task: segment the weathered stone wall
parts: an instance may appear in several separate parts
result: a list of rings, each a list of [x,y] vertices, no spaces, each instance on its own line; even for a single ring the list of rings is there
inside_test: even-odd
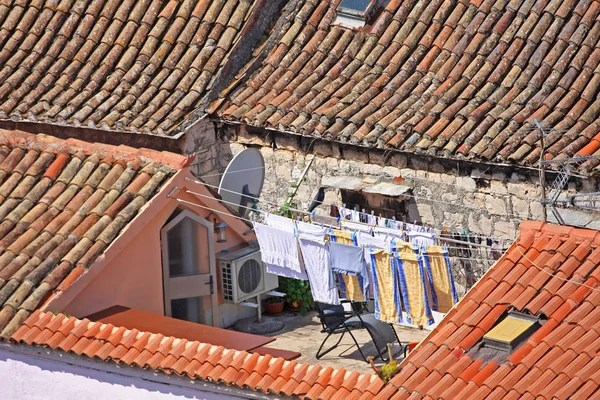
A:
[[[438,228],[467,229],[476,234],[511,239],[516,238],[519,222],[525,219],[543,220],[543,207],[540,202],[540,189],[537,171],[518,170],[514,168],[499,168],[478,164],[465,167],[463,163],[417,157],[405,154],[367,151],[352,146],[316,142],[311,144],[312,140],[291,135],[262,135],[248,132],[244,126],[216,126],[205,120],[186,139],[186,153],[199,152],[192,171],[211,185],[218,185],[222,173],[233,156],[249,146],[259,148],[265,160],[266,178],[261,199],[280,205],[284,202],[293,182],[297,181],[310,158],[316,156],[295,198],[300,209],[307,209],[319,187],[336,177],[360,178],[371,183],[404,180],[401,184],[412,185],[412,191],[408,197],[408,222],[416,220]],[[472,247],[467,260],[455,252],[451,262],[460,294],[464,294],[468,285],[466,275],[471,273],[476,281],[494,262],[487,249]],[[572,209],[560,209],[560,213],[568,224],[600,229],[598,219],[593,213]],[[577,192],[597,191],[597,183],[590,179],[570,183],[562,198]],[[341,202],[340,189],[327,188],[324,203]],[[328,207],[319,207],[318,212],[325,215],[328,211]],[[556,222],[549,209],[547,221]],[[552,182],[554,178],[550,173],[547,181]],[[266,209],[270,206],[263,202],[262,207]]]
[[[235,154],[250,146],[259,147],[266,164],[266,179],[262,197],[267,202],[282,204],[291,188],[291,183],[297,181],[309,158],[317,156],[306,176],[307,180],[301,184],[295,199],[300,209],[307,209],[318,188],[329,178],[337,176],[358,177],[375,182],[396,180],[400,177],[413,186],[406,219],[411,222],[415,220],[438,228],[467,229],[475,233],[505,238],[515,238],[520,220],[528,219],[543,220],[543,207],[540,202],[540,190],[537,171],[522,171],[494,168],[482,165],[463,167],[456,161],[453,165],[440,160],[426,160],[400,153],[388,154],[375,151],[364,151],[360,148],[320,142],[312,144],[308,154],[304,154],[302,147],[307,147],[303,138],[291,135],[263,135],[248,133],[243,126],[225,126],[217,127],[206,120],[187,137],[187,152],[198,151],[198,157],[191,170],[210,184],[218,185],[221,173]],[[579,211],[574,209],[562,209],[561,214],[568,224],[600,228],[593,213]],[[578,188],[571,182],[568,192],[597,190],[595,182],[590,180],[580,183]],[[341,202],[339,189],[328,188],[326,192],[325,203]],[[552,214],[548,209],[548,221],[556,222]],[[325,207],[320,207],[319,214],[327,211]],[[554,178],[549,174],[548,181]]]
[[[216,125],[205,119],[192,126],[184,137],[182,152],[187,155],[188,154],[196,153],[196,158],[190,167],[190,171],[197,176],[203,176],[204,181],[211,185],[218,185],[220,180],[219,173],[223,172],[232,157],[229,147],[229,143],[221,140],[217,141]],[[227,160],[222,162],[219,160]]]

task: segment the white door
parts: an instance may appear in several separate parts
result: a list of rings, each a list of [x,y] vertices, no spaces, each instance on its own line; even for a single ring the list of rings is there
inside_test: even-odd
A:
[[[214,231],[213,224],[187,210],[183,210],[161,229],[161,239],[163,266],[163,281],[165,305],[165,315],[176,318],[208,325],[216,325],[218,320],[217,311],[217,295],[215,268]]]

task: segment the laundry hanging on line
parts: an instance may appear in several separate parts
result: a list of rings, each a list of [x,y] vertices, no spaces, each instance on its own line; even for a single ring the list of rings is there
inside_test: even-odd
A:
[[[365,262],[364,269],[356,274],[341,273],[337,276],[340,287],[340,291],[345,294],[347,300],[358,302],[362,302],[370,297],[368,292],[370,280],[369,273]],[[352,246],[345,249],[348,253],[353,253],[353,248],[358,248],[364,262],[364,256],[362,253],[362,248],[356,247],[357,243],[357,233],[350,234],[349,232],[338,230],[329,230],[329,237],[332,242],[344,246]],[[337,260],[332,262],[332,269],[345,267],[339,264]],[[347,255],[351,259],[354,255]],[[339,251],[343,251],[343,247],[339,249]]]
[[[302,263],[300,263],[300,271],[294,268],[290,268],[286,266],[277,265],[280,263],[274,263],[265,261],[265,268],[268,273],[289,278],[298,279],[306,281],[309,279]],[[279,229],[292,234],[295,236],[296,230],[296,225],[293,220],[278,215],[270,214],[265,215],[265,222],[270,228]],[[268,241],[271,239],[262,237],[262,241]],[[257,232],[257,238],[260,242],[259,234]],[[292,242],[294,239],[290,239]]]
[[[448,313],[454,304],[458,302],[458,297],[448,256],[448,250],[438,246],[427,246],[423,254],[432,278],[432,287],[434,296],[432,296],[432,310],[443,313]]]
[[[382,232],[395,235],[418,246],[426,246],[438,244],[436,239],[448,237],[448,228],[444,227],[441,232],[430,226],[407,223],[398,220],[394,217],[390,218],[386,218],[380,215],[375,216],[373,211],[369,214],[356,208],[351,209],[344,206],[338,207],[332,203],[330,214],[336,218],[344,229],[368,232],[375,234]],[[507,248],[506,243],[506,239],[498,238],[492,238],[484,235],[474,234],[463,229],[462,234],[457,231],[459,240],[468,244],[468,242],[479,243],[486,242],[488,247],[494,247],[488,256],[492,259],[497,259],[502,255],[502,250]]]
[[[263,262],[291,270],[299,274],[303,272],[298,251],[298,246],[295,233],[291,232],[258,223],[254,223],[254,230],[256,234],[257,240],[261,249],[261,257]]]
[[[384,250],[371,250],[369,254],[371,258],[371,265],[374,282],[374,286],[375,296],[374,300],[375,308],[375,318],[388,323],[403,323],[401,303],[399,297],[400,291],[397,276],[391,266],[392,255]]]
[[[447,253],[434,247],[427,253],[425,249],[400,240],[391,234],[374,236],[368,232],[332,229],[279,216],[269,215],[264,218],[271,226],[255,223],[257,236],[268,269],[279,275],[291,277],[290,269],[301,279],[308,278],[315,301],[331,304],[340,304],[338,291],[351,301],[364,301],[373,297],[376,304],[376,315],[380,315],[382,320],[399,322],[404,321],[403,310],[406,314],[406,321],[417,324],[432,324],[431,309],[447,310],[457,301]],[[386,261],[373,264],[373,253],[381,254]],[[281,256],[283,246],[297,250]],[[283,236],[283,239],[265,238],[270,235]],[[411,254],[407,258],[402,253]],[[345,257],[347,261],[338,261]],[[431,256],[432,260],[424,259]]]
[[[336,305],[340,303],[338,292],[336,287],[333,283],[334,279],[333,273],[330,267],[330,252],[327,243],[325,239],[326,229],[302,222],[298,222],[298,238],[304,263],[309,279],[313,299],[317,302]]]

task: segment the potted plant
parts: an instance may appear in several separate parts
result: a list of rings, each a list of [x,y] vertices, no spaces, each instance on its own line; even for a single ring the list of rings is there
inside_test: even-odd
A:
[[[291,278],[279,277],[279,290],[286,294],[285,298],[288,310],[294,312],[304,312],[312,308],[314,304],[309,283],[308,281],[293,279]]]
[[[284,299],[276,296],[272,296],[263,301],[263,307],[266,314],[271,315],[278,315],[282,313],[284,309]]]

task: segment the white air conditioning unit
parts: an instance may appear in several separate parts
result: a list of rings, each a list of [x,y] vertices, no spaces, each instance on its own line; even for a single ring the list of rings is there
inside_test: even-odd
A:
[[[235,303],[239,303],[272,290],[278,287],[278,276],[266,272],[264,263],[262,262],[259,248],[246,247],[241,249],[218,254],[217,257],[221,272],[222,290],[224,301]]]

